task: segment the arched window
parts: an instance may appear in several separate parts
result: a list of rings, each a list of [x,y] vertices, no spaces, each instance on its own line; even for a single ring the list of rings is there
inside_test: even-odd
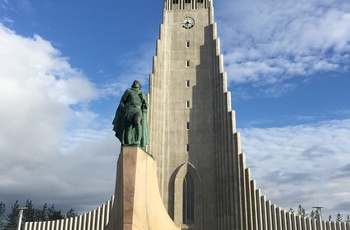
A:
[[[194,182],[192,176],[188,173],[187,173],[184,179],[183,184],[183,224],[193,224],[194,222],[194,197],[195,199],[194,192],[195,188],[194,187]]]
[[[185,0],[185,3],[191,3],[191,0]]]

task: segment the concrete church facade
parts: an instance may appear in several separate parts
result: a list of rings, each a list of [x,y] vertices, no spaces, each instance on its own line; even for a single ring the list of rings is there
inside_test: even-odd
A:
[[[149,123],[150,141],[147,151],[155,156],[158,166],[158,176],[160,191],[166,209],[177,225],[197,229],[216,229],[221,225],[225,226],[227,221],[231,222],[239,212],[239,195],[233,189],[239,187],[238,156],[240,151],[239,142],[239,136],[236,131],[234,113],[231,109],[230,94],[227,90],[226,81],[226,74],[223,69],[223,59],[220,53],[220,44],[217,35],[212,2],[205,0],[167,0],[164,5],[163,18],[163,23],[160,27],[160,37],[157,43],[157,52],[153,62],[153,72],[150,77],[149,114]]]
[[[211,0],[164,0],[163,21],[160,27],[160,36],[157,42],[156,54],[153,60],[153,70],[149,80],[149,108],[148,112],[149,130],[149,144],[144,152],[137,148],[124,148],[118,161],[116,193],[113,199],[92,212],[73,218],[49,222],[33,222],[25,224],[25,230],[88,229],[94,230],[135,229],[151,229],[242,230],[319,230],[323,229],[350,230],[349,223],[338,223],[300,217],[279,208],[266,199],[255,186],[255,182],[250,179],[250,171],[245,166],[245,157],[240,148],[240,136],[236,129],[235,113],[231,108],[231,96],[227,89],[227,82],[223,58],[220,51],[220,41],[217,35],[213,4]],[[154,159],[147,154],[153,155]]]

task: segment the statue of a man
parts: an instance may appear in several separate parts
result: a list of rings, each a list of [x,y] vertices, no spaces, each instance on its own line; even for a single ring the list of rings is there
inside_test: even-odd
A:
[[[147,111],[148,105],[147,100],[145,94],[140,91],[141,85],[139,81],[135,80],[132,85],[130,89],[126,90],[124,94],[121,99],[120,103],[117,109],[115,117],[112,124],[114,125],[113,130],[115,131],[115,135],[120,141],[123,146],[134,146],[145,147],[148,143],[147,115]]]

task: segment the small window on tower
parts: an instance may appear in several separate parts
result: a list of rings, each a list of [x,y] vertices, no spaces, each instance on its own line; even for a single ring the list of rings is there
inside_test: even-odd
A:
[[[186,80],[186,87],[190,87],[190,80]]]
[[[190,108],[190,101],[186,101],[186,107],[189,108]]]
[[[178,4],[178,0],[173,0],[173,4]]]
[[[191,0],[185,0],[185,3],[191,3]]]
[[[186,67],[190,67],[190,61],[188,59],[186,62]]]
[[[189,48],[190,46],[190,41],[187,41],[186,44],[186,48]]]
[[[190,126],[190,122],[187,122],[187,130],[189,130]]]

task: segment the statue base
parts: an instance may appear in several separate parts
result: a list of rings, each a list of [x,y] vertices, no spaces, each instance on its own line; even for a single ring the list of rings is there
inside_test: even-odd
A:
[[[114,202],[108,225],[106,226],[106,230],[180,230],[181,228],[176,226],[175,224],[169,216],[163,204],[159,191],[157,179],[157,168],[156,161],[148,154],[138,147],[123,147],[117,163],[117,176]]]

